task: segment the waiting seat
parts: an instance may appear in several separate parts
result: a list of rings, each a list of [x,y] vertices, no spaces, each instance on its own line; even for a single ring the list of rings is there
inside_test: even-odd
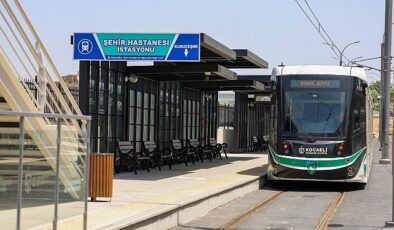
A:
[[[203,162],[204,156],[211,161],[212,161],[212,154],[210,150],[207,150],[205,151],[198,140],[199,139],[189,139],[188,141],[187,139],[188,145],[188,147],[193,150],[200,160],[202,162]]]
[[[140,165],[141,168],[146,167],[146,168],[149,173],[150,160],[149,156],[145,156],[144,154],[138,154],[134,151],[133,144],[131,141],[117,141],[117,146],[119,154],[119,162],[116,163],[115,167],[116,173],[118,173],[122,171],[122,169],[126,169],[126,171],[131,171],[132,169],[136,175],[137,173],[137,169]]]
[[[217,143],[216,138],[210,138],[209,141],[209,145],[210,145],[213,152],[214,157],[218,156],[221,160],[222,158],[221,154],[222,152],[224,153],[226,158],[227,158],[227,145],[226,143],[222,143],[226,146],[225,150],[223,149],[222,144]]]
[[[170,169],[171,169],[172,159],[172,155],[170,151],[165,151],[161,152],[157,147],[156,143],[153,141],[145,141],[144,144],[144,151],[145,156],[149,156],[150,159],[152,163],[152,167],[153,167],[157,166],[160,172],[161,170],[161,164],[162,162],[168,164],[169,168]]]
[[[184,161],[186,167],[189,159],[192,161],[193,165],[195,164],[196,153],[195,153],[194,149],[190,148],[187,148],[183,147],[182,142],[178,139],[176,139],[171,141],[172,147],[172,151],[174,155],[180,156]]]

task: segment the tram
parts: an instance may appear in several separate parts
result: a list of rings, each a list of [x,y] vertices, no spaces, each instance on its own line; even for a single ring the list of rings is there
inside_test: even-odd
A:
[[[326,66],[314,66],[280,66],[273,69],[271,78],[272,90],[270,123],[268,180],[305,180],[367,183],[372,162],[371,142],[372,138],[372,109],[366,74],[362,68],[358,67]]]

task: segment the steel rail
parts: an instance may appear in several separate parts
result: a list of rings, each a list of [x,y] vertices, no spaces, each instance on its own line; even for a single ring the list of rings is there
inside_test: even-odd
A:
[[[328,226],[327,226],[329,222],[335,214],[341,205],[345,197],[345,192],[339,192],[329,207],[321,218],[318,225],[316,226],[316,230],[322,230],[327,229]]]
[[[245,213],[236,218],[235,218],[230,221],[226,223],[222,226],[217,229],[221,230],[230,229],[235,229],[241,224],[247,221],[249,218],[262,209],[268,206],[281,197],[285,192],[286,191],[281,191],[277,193],[269,198],[264,200]]]

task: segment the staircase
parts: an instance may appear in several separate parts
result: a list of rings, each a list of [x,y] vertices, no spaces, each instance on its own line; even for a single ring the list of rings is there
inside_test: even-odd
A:
[[[0,0],[0,110],[5,111],[36,113],[44,113],[71,115],[81,115],[81,111],[64,82],[48,53],[18,0]],[[23,171],[24,196],[31,194],[47,197],[53,195],[55,189],[56,175],[56,169],[58,118],[50,118],[43,116],[30,116],[25,118],[24,126]],[[85,120],[69,119],[60,119],[61,136],[60,165],[59,175],[60,181],[60,192],[74,200],[83,200],[83,188],[85,188],[84,173],[86,166],[85,160],[88,152],[87,145],[88,138]],[[0,115],[0,197],[6,197],[17,191],[20,139],[20,117]],[[25,80],[30,80],[35,87],[28,87]]]

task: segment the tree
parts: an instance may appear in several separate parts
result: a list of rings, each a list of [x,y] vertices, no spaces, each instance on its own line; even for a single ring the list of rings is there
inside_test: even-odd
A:
[[[377,111],[378,109],[379,111],[379,101],[378,97],[381,95],[380,82],[381,81],[378,81],[371,83],[369,86],[370,93],[372,98],[373,105],[373,109]],[[390,103],[391,105],[394,101],[394,89],[391,85],[390,87]]]

